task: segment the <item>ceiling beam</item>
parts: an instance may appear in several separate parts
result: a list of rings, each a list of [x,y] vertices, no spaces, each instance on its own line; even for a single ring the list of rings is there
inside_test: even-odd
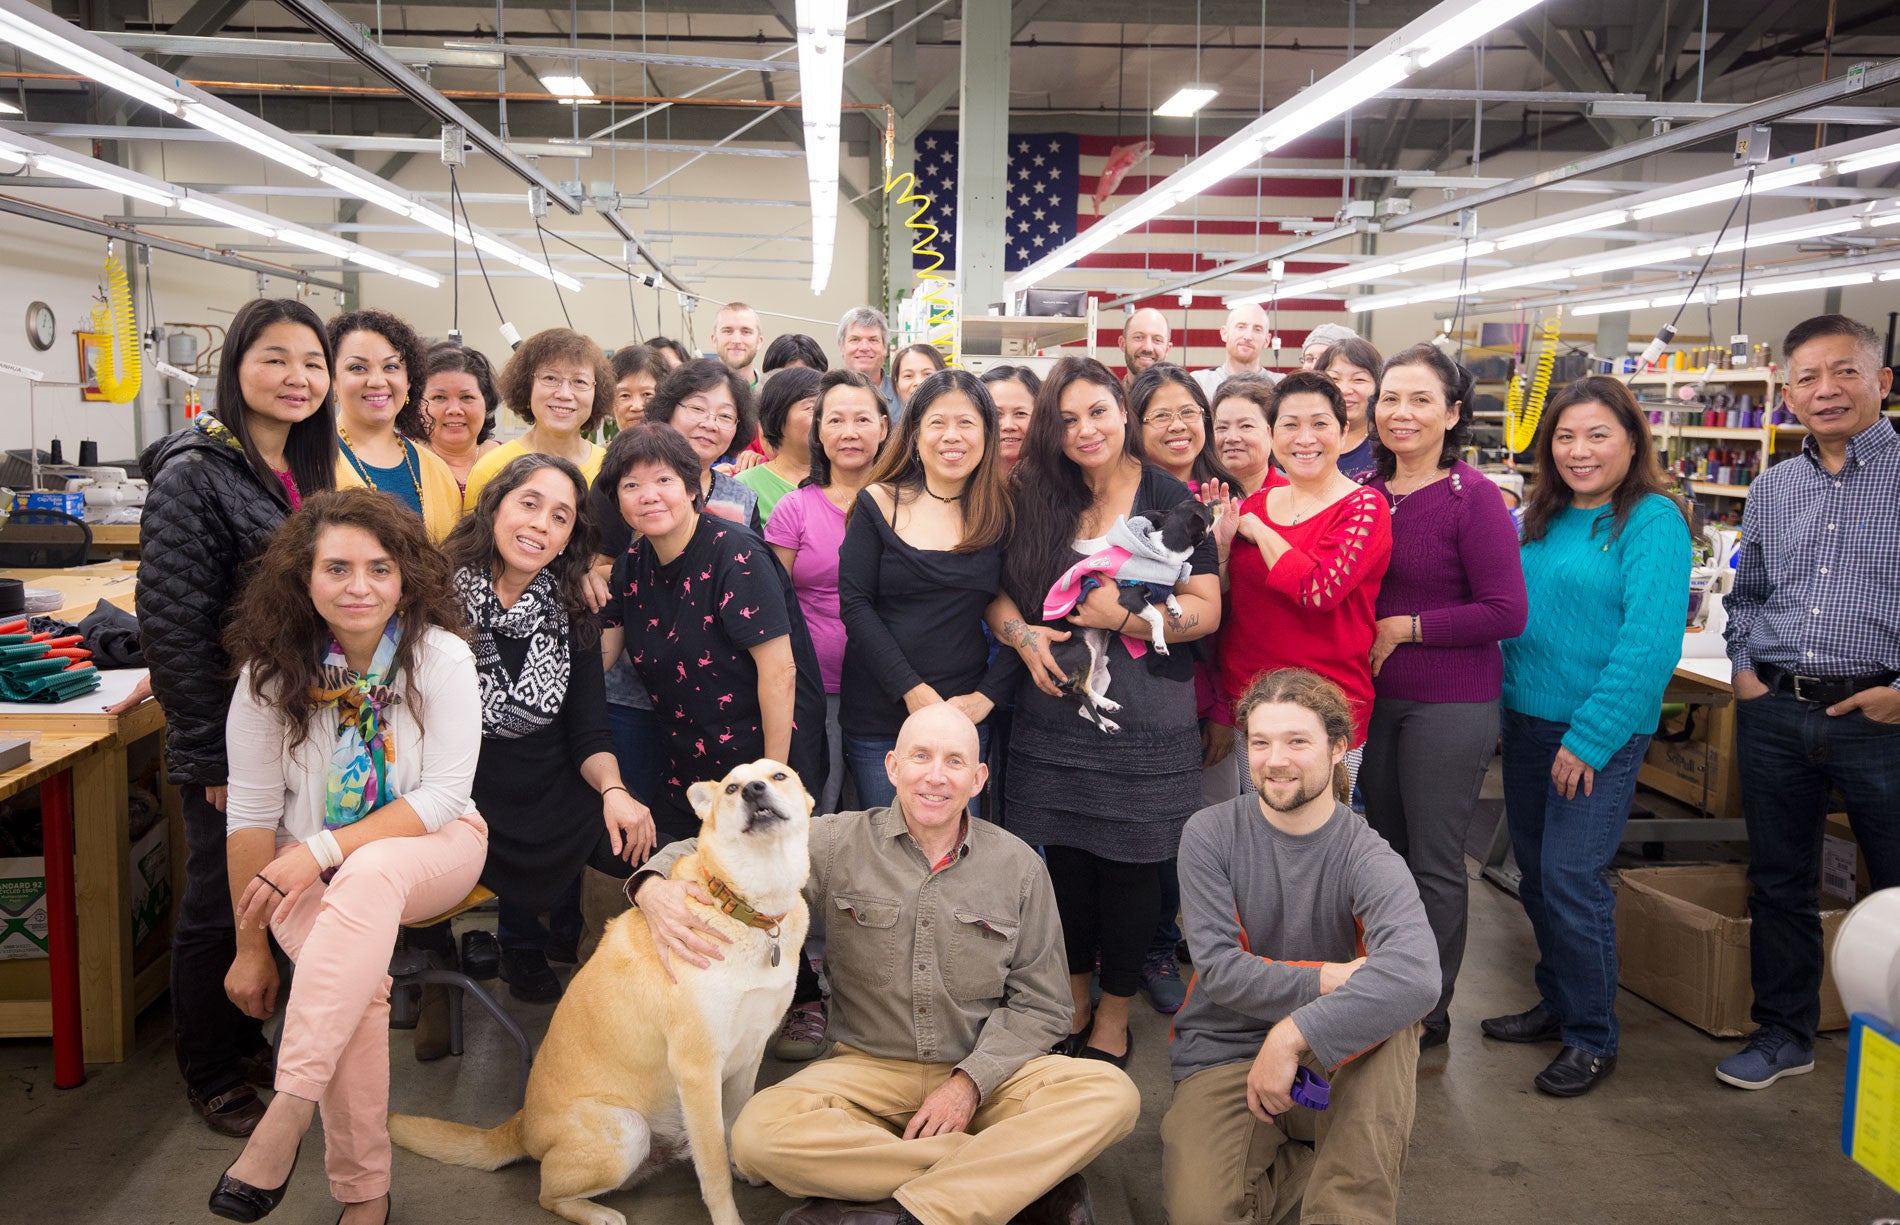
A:
[[[194,37],[217,34],[247,4],[249,0],[198,0],[171,26],[170,33],[177,36]],[[176,73],[190,58],[184,55],[168,55],[154,59],[154,64],[169,73]]]
[[[1664,100],[1677,101],[1694,96],[1728,71],[1735,61],[1786,15],[1803,5],[1806,0],[1766,0],[1746,23],[1726,34],[1702,57],[1698,68],[1686,71],[1684,75],[1663,90]]]

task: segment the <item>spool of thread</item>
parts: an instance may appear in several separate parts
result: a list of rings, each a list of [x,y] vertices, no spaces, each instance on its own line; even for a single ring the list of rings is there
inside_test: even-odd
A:
[[[82,440],[79,445],[79,465],[87,467],[98,466],[98,445],[96,440]]]
[[[25,586],[20,580],[8,578],[0,578],[0,615],[11,617],[25,612]]]
[[[64,464],[62,440],[55,438],[50,441],[50,463],[55,464]]]

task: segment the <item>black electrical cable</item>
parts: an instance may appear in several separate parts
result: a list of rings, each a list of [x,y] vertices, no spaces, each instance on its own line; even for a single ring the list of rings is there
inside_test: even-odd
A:
[[[1456,360],[1462,364],[1465,351],[1465,344],[1462,332],[1462,325],[1468,301],[1466,294],[1470,240],[1465,238],[1460,264],[1459,286],[1456,309],[1452,321],[1452,327],[1458,336],[1458,352]]]
[[[628,268],[627,283],[629,295],[630,312],[633,332],[636,343],[643,343],[643,335],[640,325],[635,292],[636,281]]]
[[[508,322],[486,271],[480,248],[471,241],[470,245],[474,253],[478,268],[491,299],[498,320],[505,326]],[[455,208],[460,208],[464,224],[472,235],[473,229],[465,204],[461,196],[454,168],[450,167],[450,172],[452,205],[451,214],[452,229]]]
[[[544,264],[549,268],[551,282],[554,286],[558,302],[569,330],[573,330],[573,322],[565,304],[564,296],[559,283],[553,276],[554,269],[547,249],[544,230],[538,217],[534,221]]]
[[[1755,173],[1755,169],[1752,165],[1747,172],[1743,196],[1737,203],[1744,203],[1741,253],[1742,257],[1738,274],[1737,314],[1736,335],[1743,335],[1742,315],[1746,292],[1745,288],[1747,259],[1746,255],[1748,234],[1752,220],[1752,183]],[[1711,341],[1715,341],[1712,334]]]
[[[1679,306],[1667,329],[1672,334],[1705,275],[1737,211],[1748,196],[1755,170],[1751,167],[1747,174],[1743,194],[1737,198],[1696,274],[1683,301]],[[1743,253],[1743,268],[1745,273],[1746,257],[1744,246]],[[1710,338],[1712,344],[1714,340],[1713,333]]]

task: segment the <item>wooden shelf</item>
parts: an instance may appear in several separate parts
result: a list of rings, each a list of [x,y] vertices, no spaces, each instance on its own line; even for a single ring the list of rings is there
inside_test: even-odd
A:
[[[1663,370],[1616,376],[1632,385],[1671,385],[1679,383],[1704,381],[1704,370]],[[1740,370],[1718,370],[1706,378],[1708,383],[1725,385],[1741,382],[1774,383],[1778,372],[1767,368],[1749,368]]]
[[[1695,480],[1691,480],[1687,483],[1693,492],[1703,495],[1743,498],[1748,497],[1749,486],[1722,484]]]
[[[1679,437],[1714,439],[1749,440],[1766,443],[1766,428],[1688,426],[1664,426],[1655,428],[1659,437]]]
[[[960,319],[961,337],[966,342],[973,340],[997,343],[1007,340],[1023,342],[1032,350],[1041,350],[1091,339],[1092,313],[1081,317],[993,316],[983,315],[966,316]]]

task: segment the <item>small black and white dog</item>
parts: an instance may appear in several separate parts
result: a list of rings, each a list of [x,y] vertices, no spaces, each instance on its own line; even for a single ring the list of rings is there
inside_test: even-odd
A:
[[[1069,607],[1077,605],[1112,573],[1117,585],[1117,601],[1125,610],[1147,622],[1153,649],[1164,655],[1169,653],[1161,607],[1176,617],[1182,612],[1173,588],[1190,574],[1189,558],[1210,530],[1211,512],[1202,502],[1189,499],[1168,509],[1158,529],[1140,515],[1116,523],[1108,535],[1109,546],[1125,555],[1118,568],[1077,569],[1064,576],[1056,590],[1078,591]],[[1107,734],[1119,733],[1121,727],[1107,716],[1122,707],[1106,696],[1110,681],[1107,662],[1108,630],[1088,629],[1052,646],[1052,653],[1065,674],[1062,691],[1078,701],[1078,714]],[[1160,573],[1172,569],[1173,581],[1162,581]],[[1052,607],[1058,600],[1057,591],[1051,591]]]

